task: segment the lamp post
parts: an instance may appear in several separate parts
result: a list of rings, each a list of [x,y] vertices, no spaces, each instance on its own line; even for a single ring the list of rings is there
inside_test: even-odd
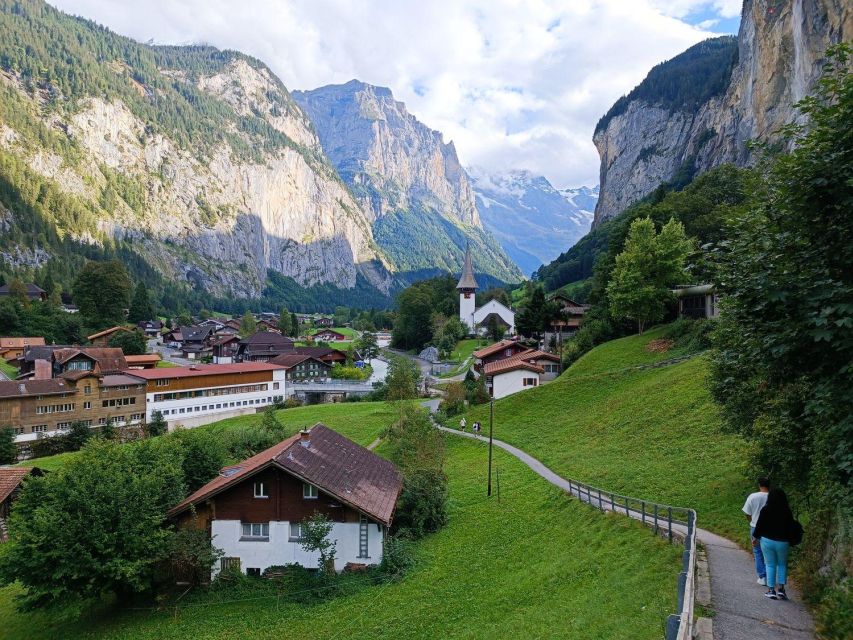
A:
[[[488,473],[487,496],[490,497],[492,492],[492,458],[493,436],[493,416],[494,400],[493,397],[490,401],[490,413],[489,436],[488,463]]]

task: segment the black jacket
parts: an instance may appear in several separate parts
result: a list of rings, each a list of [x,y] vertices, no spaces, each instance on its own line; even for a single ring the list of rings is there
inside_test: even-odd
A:
[[[786,542],[790,542],[792,533],[794,526],[794,519],[789,509],[775,509],[765,506],[761,511],[757,522],[753,536],[756,538],[766,538],[777,541]]]

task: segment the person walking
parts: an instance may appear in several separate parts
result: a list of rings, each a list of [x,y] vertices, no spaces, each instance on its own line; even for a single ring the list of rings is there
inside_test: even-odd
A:
[[[759,491],[750,494],[746,500],[742,510],[750,524],[750,532],[756,572],[758,576],[757,583],[763,586],[767,586],[765,561],[761,547],[757,544],[757,540],[754,533],[761,510],[765,506],[770,488],[770,482],[765,476],[758,478],[758,485]]]
[[[780,489],[773,489],[768,494],[765,506],[761,510],[754,532],[754,545],[760,544],[766,568],[766,574],[768,590],[764,596],[774,600],[779,599],[784,600],[788,599],[785,589],[787,574],[787,564],[791,543],[799,544],[802,529],[793,516],[785,492]]]
[[[467,423],[465,418],[463,417],[462,417],[459,424],[460,424],[460,430],[464,432],[466,428]]]

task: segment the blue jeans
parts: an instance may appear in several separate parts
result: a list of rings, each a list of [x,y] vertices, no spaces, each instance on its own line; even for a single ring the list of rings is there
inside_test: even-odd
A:
[[[755,564],[755,568],[759,578],[766,578],[766,571],[764,558],[760,544],[759,546],[753,546],[752,548]],[[751,543],[755,527],[751,527],[750,529],[751,539]]]
[[[767,538],[761,538],[760,544],[766,564],[767,574],[767,582],[769,587],[773,588],[777,585],[784,585],[786,583],[788,558],[790,546],[788,542],[778,541]]]

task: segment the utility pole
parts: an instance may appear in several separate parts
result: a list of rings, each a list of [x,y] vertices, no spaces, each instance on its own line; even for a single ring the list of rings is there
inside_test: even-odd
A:
[[[489,437],[488,462],[488,475],[487,496],[491,497],[492,489],[492,458],[493,436],[493,416],[494,400],[493,397],[490,401],[490,414]]]

